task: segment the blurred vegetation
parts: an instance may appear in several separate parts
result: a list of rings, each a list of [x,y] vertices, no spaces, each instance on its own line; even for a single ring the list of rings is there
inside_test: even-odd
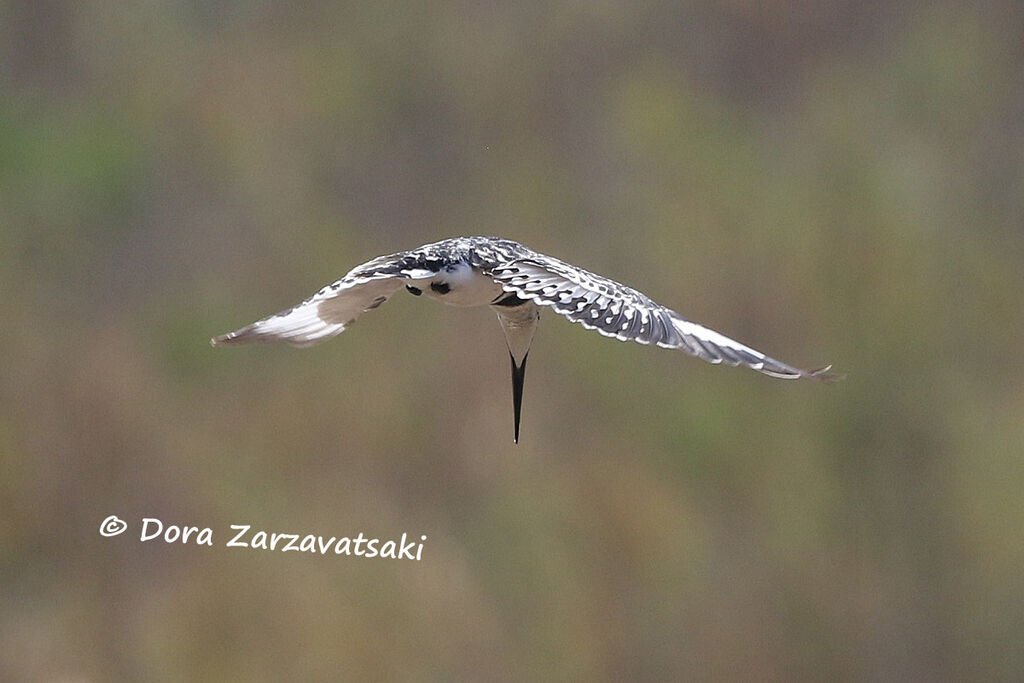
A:
[[[1024,79],[1024,8],[1011,0],[987,2],[453,3],[98,2],[0,1],[0,524],[0,678],[7,680],[1019,680],[1024,674],[1024,366],[1018,360],[1024,323]],[[612,342],[547,314],[531,356],[520,446],[512,446],[507,360],[500,331],[489,311],[449,309],[401,295],[333,342],[303,352],[281,347],[211,350],[206,339],[294,303],[369,257],[460,234],[500,234],[635,286],[682,313],[804,368],[831,362],[849,378],[838,386],[781,382],[662,351]],[[231,523],[287,533],[428,537],[420,563],[243,551],[223,548]],[[138,542],[137,524],[144,517],[214,528],[215,548]],[[133,524],[127,535],[105,540],[96,529],[112,513]]]

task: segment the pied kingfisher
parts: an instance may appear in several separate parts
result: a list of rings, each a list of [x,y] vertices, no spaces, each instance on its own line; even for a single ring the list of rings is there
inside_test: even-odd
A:
[[[459,237],[380,257],[356,267],[341,279],[325,287],[295,307],[211,340],[213,346],[252,342],[285,342],[298,347],[312,346],[347,329],[361,313],[377,308],[402,287],[415,296],[424,294],[454,306],[489,306],[497,313],[510,353],[513,388],[514,440],[518,444],[522,393],[527,357],[543,306],[607,337],[681,350],[714,364],[743,365],[770,376],[785,379],[812,378],[829,381],[839,378],[827,373],[831,366],[811,371],[795,368],[683,317],[632,288],[532,250],[516,241],[487,237]]]

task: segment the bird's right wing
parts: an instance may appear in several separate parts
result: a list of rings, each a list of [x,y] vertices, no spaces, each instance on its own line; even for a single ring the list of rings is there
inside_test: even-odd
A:
[[[572,321],[610,337],[681,350],[713,364],[742,365],[771,376],[789,379],[808,377],[831,381],[837,377],[826,374],[830,367],[807,371],[790,366],[708,328],[686,319],[674,311],[658,304],[639,291],[554,258],[536,253],[531,257],[519,258],[491,269],[491,276],[504,290],[542,306],[546,306]]]
[[[430,272],[411,270],[403,265],[403,253],[380,257],[355,268],[341,279],[323,288],[297,306],[268,317],[232,332],[211,339],[214,346],[253,342],[283,342],[300,347],[311,346],[343,332],[360,315],[381,305],[405,283],[418,278],[429,277]]]

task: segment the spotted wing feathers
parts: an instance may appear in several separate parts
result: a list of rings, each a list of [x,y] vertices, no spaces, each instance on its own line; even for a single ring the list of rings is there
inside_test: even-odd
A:
[[[806,377],[828,380],[836,378],[827,374],[829,367],[813,371],[806,371],[790,366],[701,325],[688,320],[673,311],[658,304],[642,293],[616,282],[550,257],[538,254],[534,257],[520,258],[493,268],[491,274],[504,290],[552,309],[572,321],[610,337],[681,350],[714,364],[743,365],[771,376],[790,379]]]

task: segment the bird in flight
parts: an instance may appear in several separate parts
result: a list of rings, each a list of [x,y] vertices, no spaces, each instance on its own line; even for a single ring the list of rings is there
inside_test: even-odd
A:
[[[519,439],[522,396],[527,358],[542,306],[607,337],[680,350],[714,364],[742,365],[772,377],[787,379],[811,378],[830,382],[840,378],[829,373],[830,365],[811,372],[795,368],[690,320],[658,304],[639,291],[531,249],[515,241],[489,237],[459,237],[380,257],[356,267],[341,279],[326,286],[296,306],[210,340],[214,346],[256,342],[285,342],[298,347],[312,346],[346,330],[364,312],[375,309],[403,287],[416,297],[424,294],[452,306],[491,306],[502,326],[511,360],[515,443]]]

